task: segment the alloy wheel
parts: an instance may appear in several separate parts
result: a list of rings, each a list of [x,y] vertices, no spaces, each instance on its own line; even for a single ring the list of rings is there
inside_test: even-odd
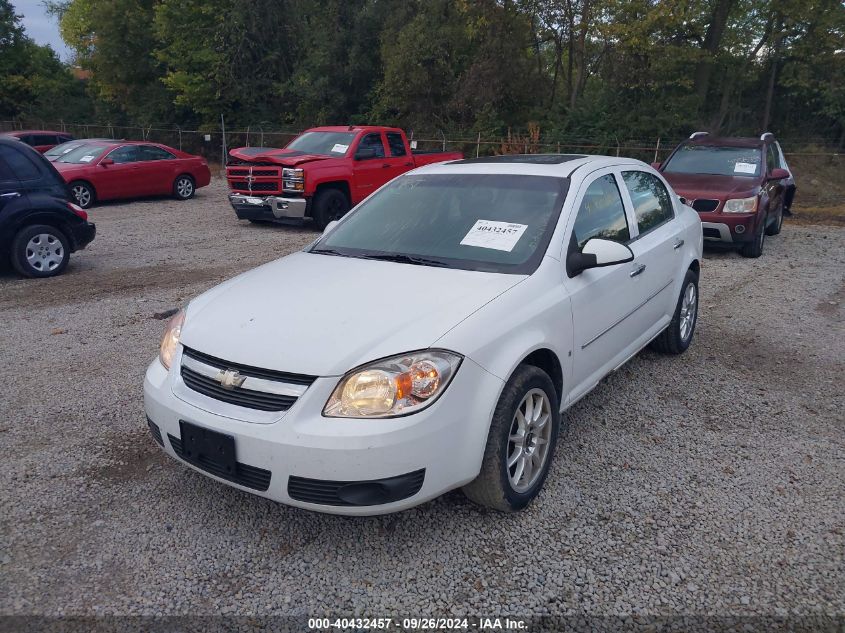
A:
[[[188,198],[192,195],[193,191],[193,183],[189,178],[183,177],[178,180],[176,186],[177,194],[182,198]]]
[[[72,192],[78,203],[82,208],[86,208],[90,205],[91,201],[91,192],[86,186],[82,185],[77,185],[73,187]]]
[[[692,333],[697,313],[697,294],[695,284],[689,283],[685,289],[681,304],[679,324],[680,336],[682,341],[686,342]]]
[[[542,475],[549,453],[551,432],[553,427],[551,405],[548,397],[542,389],[532,389],[523,398],[515,412],[509,433],[506,466],[510,485],[516,492],[524,492],[530,489]]]

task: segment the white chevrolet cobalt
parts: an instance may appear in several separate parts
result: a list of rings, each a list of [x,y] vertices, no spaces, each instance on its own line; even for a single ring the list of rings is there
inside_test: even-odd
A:
[[[283,503],[319,511],[355,515],[386,513],[409,508],[460,486],[472,501],[503,511],[522,510],[539,492],[553,460],[561,413],[649,343],[659,351],[679,355],[690,345],[696,324],[702,231],[698,215],[681,201],[656,171],[636,160],[593,156],[533,155],[464,160],[427,166],[401,176],[374,193],[305,249],[242,274],[195,298],[171,320],[144,382],[145,408],[152,436],[168,454],[221,482]]]

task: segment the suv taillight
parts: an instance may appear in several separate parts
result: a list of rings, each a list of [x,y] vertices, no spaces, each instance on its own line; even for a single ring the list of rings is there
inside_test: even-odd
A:
[[[67,205],[70,210],[82,219],[86,221],[88,220],[88,216],[87,212],[77,205],[71,202],[68,202]]]

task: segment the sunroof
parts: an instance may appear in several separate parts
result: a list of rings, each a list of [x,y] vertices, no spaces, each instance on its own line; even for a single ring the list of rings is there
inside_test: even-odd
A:
[[[547,165],[556,164],[560,164],[585,157],[585,155],[567,154],[521,154],[517,155],[503,155],[465,159],[451,162],[450,164],[498,163],[510,163],[543,164]]]

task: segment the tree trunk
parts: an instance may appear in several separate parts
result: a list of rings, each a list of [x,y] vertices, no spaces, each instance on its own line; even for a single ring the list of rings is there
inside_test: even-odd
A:
[[[703,57],[697,64],[695,75],[695,88],[698,99],[698,103],[702,106],[706,103],[715,57],[719,50],[729,16],[735,0],[716,0],[702,46]]]
[[[784,35],[782,31],[782,21],[779,15],[776,20],[775,34],[771,56],[771,68],[768,80],[764,111],[762,121],[762,131],[765,132],[770,124],[774,92],[779,63],[780,50]]]

